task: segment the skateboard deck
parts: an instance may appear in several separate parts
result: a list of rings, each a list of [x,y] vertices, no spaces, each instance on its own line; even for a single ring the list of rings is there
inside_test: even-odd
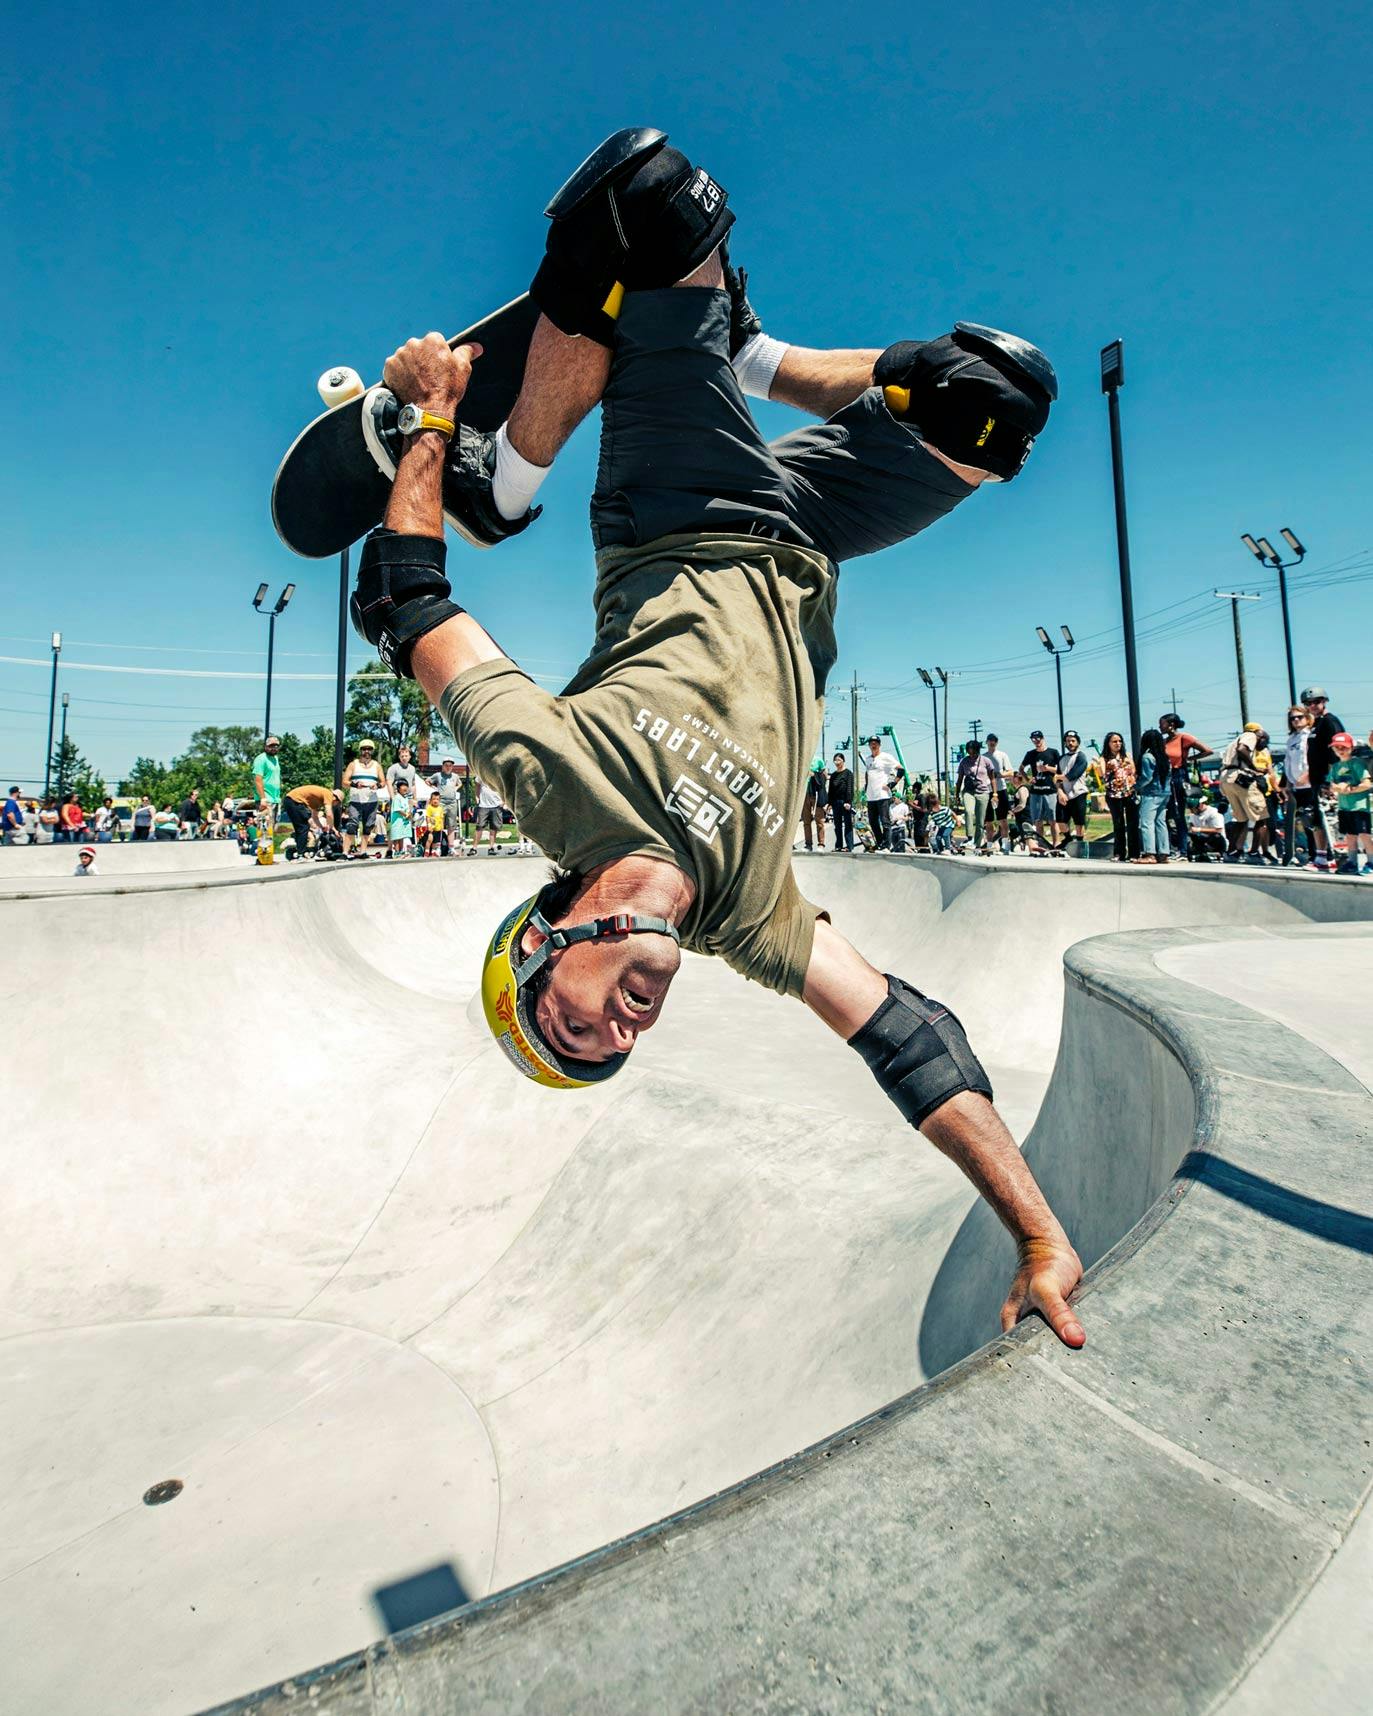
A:
[[[288,449],[275,476],[272,492],[272,519],[285,546],[304,558],[322,558],[339,552],[382,521],[392,485],[369,448],[364,426],[364,412],[371,413],[372,426],[393,422],[397,408],[393,396],[380,386],[367,389],[324,412],[306,427]],[[484,347],[459,410],[459,420],[475,429],[494,431],[505,421],[520,389],[528,347],[540,311],[526,293],[449,339],[450,347],[474,341]]]

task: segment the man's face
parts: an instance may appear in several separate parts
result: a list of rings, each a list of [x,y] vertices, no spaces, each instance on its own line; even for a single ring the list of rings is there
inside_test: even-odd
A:
[[[1046,747],[1046,742],[1042,734],[1034,736],[1033,743],[1034,750],[1043,751]]]
[[[874,758],[880,753],[880,738],[874,737],[869,740],[870,753]]]
[[[1069,735],[1065,740],[1065,745],[1070,753],[1078,749],[1080,742],[1076,735]]]
[[[680,966],[680,948],[670,937],[650,934],[628,934],[573,945],[553,954],[548,978],[536,1001],[534,1016],[540,1030],[561,1054],[597,1063],[631,1050],[639,1034],[657,1022],[670,984]],[[538,932],[528,929],[521,943],[526,955],[539,945]]]
[[[1305,706],[1310,720],[1315,723],[1326,711],[1328,700],[1324,697],[1308,701]]]

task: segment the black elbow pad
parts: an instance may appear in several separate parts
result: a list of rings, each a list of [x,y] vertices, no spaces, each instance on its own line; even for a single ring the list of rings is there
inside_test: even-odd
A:
[[[849,1042],[869,1066],[878,1082],[906,1120],[917,1127],[940,1105],[962,1091],[975,1091],[991,1099],[994,1093],[985,1070],[973,1052],[960,1022],[947,1007],[927,997],[897,977],[887,974],[888,997]]]

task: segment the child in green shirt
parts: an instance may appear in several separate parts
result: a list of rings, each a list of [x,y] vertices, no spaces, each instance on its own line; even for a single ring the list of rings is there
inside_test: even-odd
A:
[[[402,776],[397,776],[395,783],[395,790],[390,802],[389,814],[390,856],[402,855],[407,851],[413,836],[413,810],[408,781]]]
[[[1370,793],[1372,786],[1367,763],[1353,757],[1354,740],[1350,734],[1343,732],[1331,736],[1330,745],[1334,758],[1326,778],[1337,797],[1337,822],[1345,857],[1338,867],[1339,873],[1359,875],[1359,852],[1373,857],[1373,817],[1370,812]]]

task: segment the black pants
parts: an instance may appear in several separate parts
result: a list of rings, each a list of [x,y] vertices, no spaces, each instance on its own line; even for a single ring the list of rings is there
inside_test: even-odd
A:
[[[1166,818],[1173,850],[1180,855],[1186,854],[1188,847],[1187,804],[1187,781],[1185,769],[1175,768],[1170,770],[1169,788],[1169,800]]]
[[[755,423],[728,359],[729,297],[723,289],[680,287],[628,293],[617,324],[612,368],[603,400],[599,466],[591,513],[595,547],[637,546],[674,533],[706,531],[780,539],[816,549],[838,563],[906,539],[948,513],[974,490],[927,450],[914,431],[892,417],[878,388],[870,388],[825,423],[805,426],[767,444]]]
[[[1109,797],[1107,801],[1112,820],[1114,841],[1113,854],[1118,861],[1126,861],[1140,855],[1139,817],[1137,801],[1132,798],[1124,799]]]
[[[291,824],[293,830],[298,858],[302,858],[306,855],[309,843],[310,811],[306,806],[288,797],[282,801],[282,808]]]
[[[891,826],[891,799],[884,798],[874,801],[870,800],[868,804],[869,821],[876,847],[881,850],[888,846]]]
[[[853,823],[853,807],[851,801],[831,801],[830,808],[833,821],[836,850],[852,851],[854,846]]]

